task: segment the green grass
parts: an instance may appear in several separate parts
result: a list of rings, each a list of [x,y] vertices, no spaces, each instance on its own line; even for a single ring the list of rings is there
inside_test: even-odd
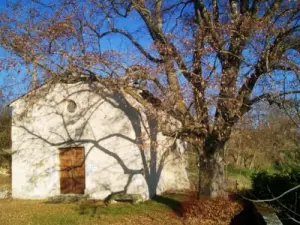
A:
[[[212,216],[206,213],[201,214],[199,210],[199,214],[183,217],[176,211],[181,204],[180,201],[184,199],[185,203],[184,206],[187,207],[188,200],[187,196],[175,194],[169,194],[167,195],[159,196],[153,200],[146,201],[146,202],[133,205],[128,203],[113,204],[106,207],[103,202],[91,200],[79,203],[47,203],[43,201],[23,200],[11,200],[13,199],[0,200],[0,224],[3,225],[88,225],[138,225],[142,224],[155,225],[187,225],[191,224],[204,225],[225,225],[236,212],[237,207],[231,208],[237,204],[230,201],[226,202],[219,200],[208,203],[201,202],[205,213],[209,210],[217,211],[217,214]],[[213,203],[220,202],[231,210],[224,216],[224,207],[211,208]],[[219,214],[223,215],[222,219],[219,218]]]
[[[134,205],[130,204],[111,205],[109,206],[99,206],[92,204],[81,204],[75,207],[74,210],[78,212],[81,215],[89,215],[93,216],[97,215],[118,216],[129,215],[136,214],[134,215],[142,214],[147,211],[149,212],[152,211],[161,211],[168,210],[167,206],[161,204],[154,201],[147,201],[146,203]]]
[[[252,189],[252,183],[251,178],[252,174],[262,170],[264,170],[271,174],[278,172],[279,171],[275,170],[273,167],[267,167],[259,169],[239,168],[237,168],[230,166],[226,168],[226,173],[228,182],[230,185],[230,187],[228,189],[231,191],[235,191],[236,189],[236,183],[238,184],[237,187],[238,190]]]
[[[154,212],[169,211],[171,210],[176,211],[180,204],[180,200],[184,199],[184,196],[180,194],[167,194],[163,196],[156,196],[153,200],[149,200],[141,204],[125,204],[107,205],[109,206],[101,205],[97,205],[97,203],[83,203],[78,205],[73,209],[82,215],[89,215],[94,216],[98,214],[101,215],[113,216],[117,216],[132,215],[132,214],[139,215],[150,212]]]
[[[67,225],[71,225],[69,224],[76,225],[82,223],[85,219],[79,217],[74,215],[75,214],[56,214],[55,216],[51,215],[37,214],[33,216],[30,222],[32,224],[48,224]]]
[[[230,175],[240,175],[248,177],[250,177],[252,173],[256,171],[255,169],[243,168],[237,168],[230,166],[228,166],[227,169],[227,173]]]
[[[142,224],[138,221],[145,221],[144,224],[182,224],[180,217],[176,216],[175,211],[180,204],[179,200],[183,199],[183,195],[169,194],[168,195],[160,196],[154,200],[150,200],[143,203],[135,204],[126,203],[114,204],[107,206],[100,201],[89,201],[78,203],[64,203],[56,204],[46,203],[43,201],[21,200],[0,200],[0,225],[8,225],[12,224],[17,225],[29,224],[54,225],[59,225],[70,224],[74,225],[89,224]]]
[[[252,184],[251,179],[251,174],[256,170],[244,168],[241,169],[232,167],[227,167],[226,170],[226,175],[228,186],[227,184],[227,189],[230,191],[236,191],[236,189],[241,190],[247,189],[251,189]]]

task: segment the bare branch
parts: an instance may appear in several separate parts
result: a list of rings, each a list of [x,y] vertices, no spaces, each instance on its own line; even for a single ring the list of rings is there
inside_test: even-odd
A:
[[[276,201],[281,198],[293,191],[294,191],[300,188],[300,185],[298,185],[284,192],[278,196],[270,199],[256,200],[250,199],[243,196],[242,196],[243,198],[252,202],[269,202]]]
[[[128,38],[137,49],[148,59],[156,63],[162,63],[163,61],[163,60],[156,58],[150,55],[138,42],[131,34],[123,30],[115,28],[112,28],[111,30],[100,34],[97,30],[92,27],[93,26],[88,25],[88,26],[97,36],[100,39],[106,36],[114,33],[118,33],[123,35]]]
[[[286,91],[288,92],[284,92],[275,94],[266,93],[256,97],[252,99],[249,103],[249,105],[252,105],[256,103],[261,101],[266,100],[271,104],[276,100],[274,99],[277,99],[282,96],[295,94],[299,94],[300,92],[300,91]]]

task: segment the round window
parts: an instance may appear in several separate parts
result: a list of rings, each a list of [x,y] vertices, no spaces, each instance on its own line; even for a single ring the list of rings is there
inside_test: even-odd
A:
[[[67,108],[68,112],[73,113],[76,111],[77,106],[75,102],[71,100],[68,100],[68,103]]]

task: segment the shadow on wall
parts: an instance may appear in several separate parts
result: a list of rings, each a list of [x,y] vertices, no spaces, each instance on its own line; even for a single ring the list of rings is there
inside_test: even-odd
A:
[[[93,83],[78,83],[74,84],[59,84],[43,87],[19,100],[11,106],[14,108],[12,140],[15,159],[23,157],[23,164],[33,160],[27,174],[32,186],[38,188],[41,177],[48,176],[59,169],[56,163],[48,163],[57,160],[57,148],[82,146],[86,149],[84,161],[89,168],[89,162],[97,163],[97,159],[93,158],[95,150],[106,156],[107,162],[100,159],[99,163],[104,165],[96,165],[96,169],[101,167],[102,174],[106,172],[106,176],[90,185],[97,187],[101,186],[102,191],[106,191],[106,195],[111,195],[117,193],[127,193],[133,180],[136,176],[143,177],[147,185],[148,196],[152,197],[156,195],[163,169],[168,162],[181,158],[180,153],[175,153],[176,141],[172,138],[163,137],[151,112],[141,109],[140,105],[120,92],[113,92]],[[112,184],[116,181],[110,181],[110,177],[116,177],[113,173],[121,175],[120,180],[124,181],[122,187]],[[48,149],[48,153],[44,154],[39,153],[40,149]],[[58,187],[53,181],[53,190]]]

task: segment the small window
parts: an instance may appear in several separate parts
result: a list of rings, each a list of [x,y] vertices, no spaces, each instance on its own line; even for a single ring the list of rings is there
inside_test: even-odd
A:
[[[68,100],[67,107],[68,112],[73,113],[75,112],[77,107],[76,103],[72,100]]]

